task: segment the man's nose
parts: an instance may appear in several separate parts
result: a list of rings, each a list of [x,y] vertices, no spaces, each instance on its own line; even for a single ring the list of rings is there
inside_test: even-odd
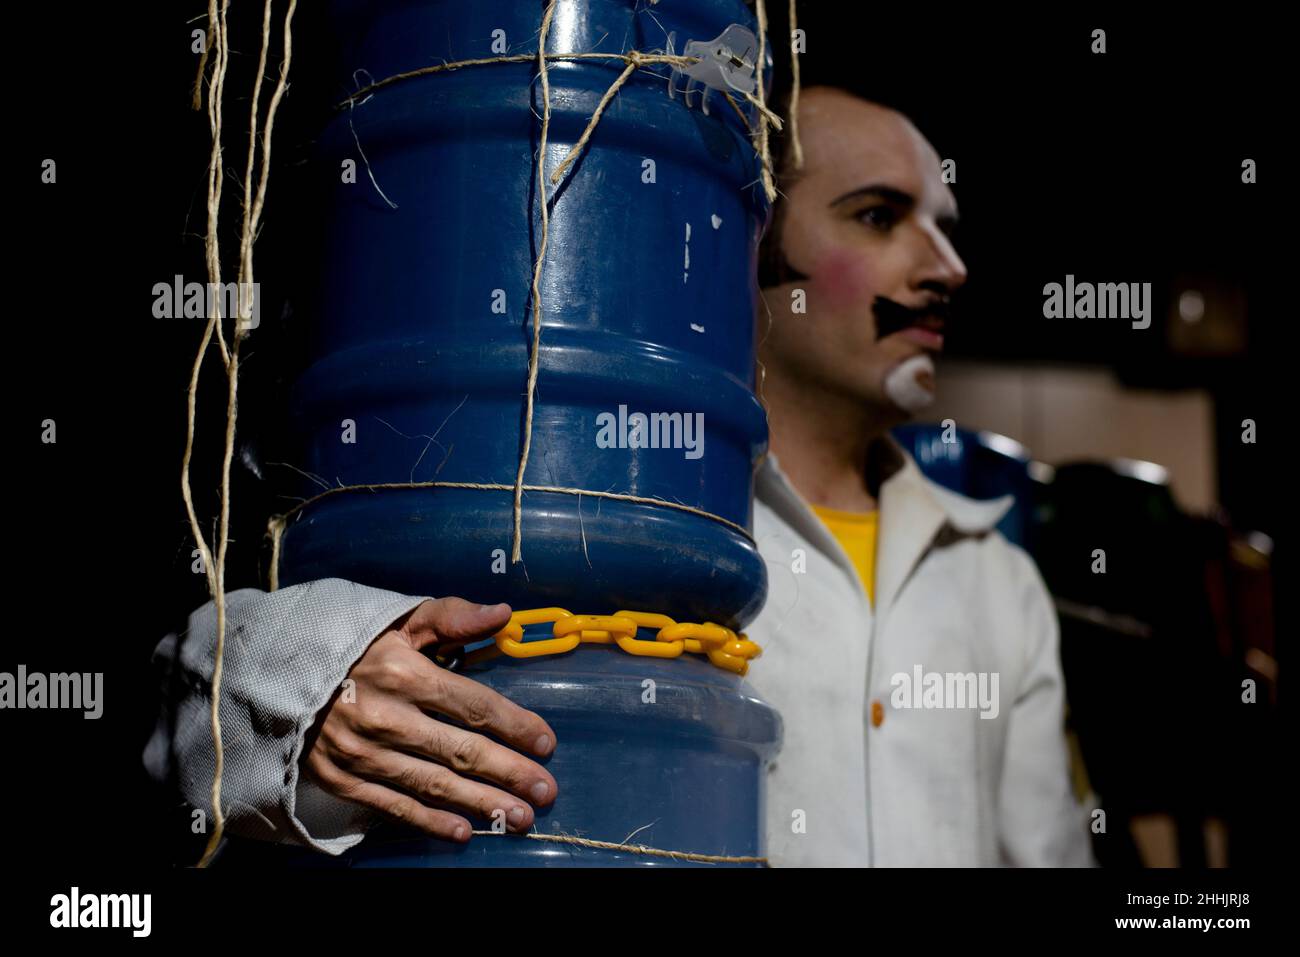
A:
[[[931,225],[923,229],[923,240],[925,244],[925,260],[916,272],[914,278],[914,287],[919,288],[942,286],[950,293],[962,286],[967,280],[967,269],[947,235],[935,226]]]

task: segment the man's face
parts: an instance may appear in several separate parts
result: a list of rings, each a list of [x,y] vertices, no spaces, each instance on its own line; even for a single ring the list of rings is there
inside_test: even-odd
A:
[[[922,359],[901,370],[899,366],[919,356],[936,354],[942,347],[942,318],[924,311],[943,302],[966,278],[966,271],[949,238],[956,221],[956,203],[950,189],[941,181],[939,156],[917,130],[901,115],[834,89],[818,87],[804,92],[799,118],[805,165],[797,172],[789,171],[782,186],[786,196],[779,240],[788,268],[804,276],[762,291],[773,318],[769,330],[764,309],[759,312],[759,333],[763,360],[769,369],[776,365],[787,379],[809,382],[894,412],[912,411],[934,391]],[[912,405],[898,399],[896,370],[907,372],[913,394]],[[792,312],[793,290],[806,293],[806,314]],[[892,304],[920,311],[911,313],[893,308]]]

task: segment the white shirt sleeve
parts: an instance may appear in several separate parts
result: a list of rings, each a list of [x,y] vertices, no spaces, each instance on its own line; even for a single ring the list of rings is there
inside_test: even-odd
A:
[[[336,855],[360,842],[375,816],[368,808],[334,797],[300,776],[298,764],[307,731],[369,645],[399,618],[426,600],[338,579],[322,579],[269,592],[246,588],[228,594],[220,712],[224,758],[221,799],[229,833],[284,843],[302,844]],[[210,714],[216,639],[216,607],[211,601],[193,613],[183,635],[170,634],[157,645],[153,660],[165,677],[159,722],[143,753],[145,767],[156,781],[174,778],[183,797],[212,821],[211,789],[215,760]]]

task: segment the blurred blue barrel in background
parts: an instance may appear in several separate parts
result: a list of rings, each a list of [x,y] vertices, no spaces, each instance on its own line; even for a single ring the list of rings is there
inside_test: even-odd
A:
[[[1008,437],[989,432],[975,432],[954,427],[949,431],[937,424],[908,424],[892,429],[893,436],[913,457],[923,474],[938,484],[975,499],[990,499],[1010,494],[1016,502],[996,527],[1011,542],[1029,548],[1032,542],[1035,497],[1034,484],[1030,476],[1030,458],[1023,446]],[[944,442],[945,430],[953,441]]]

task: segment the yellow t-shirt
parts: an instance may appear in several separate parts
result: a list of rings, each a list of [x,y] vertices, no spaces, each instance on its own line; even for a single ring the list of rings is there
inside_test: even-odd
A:
[[[879,510],[864,513],[843,511],[812,505],[813,510],[837,539],[852,561],[871,602],[874,607],[874,572]]]

